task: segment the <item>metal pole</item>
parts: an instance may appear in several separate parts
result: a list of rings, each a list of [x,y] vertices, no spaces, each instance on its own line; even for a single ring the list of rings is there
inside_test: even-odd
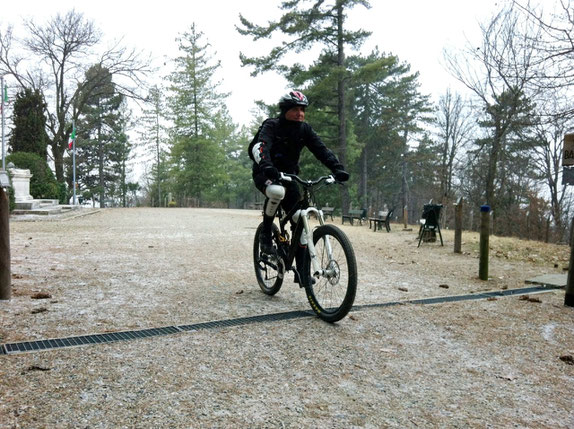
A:
[[[481,215],[480,236],[480,249],[479,272],[479,278],[482,280],[488,280],[488,259],[489,253],[490,213],[490,205],[482,205],[480,208]]]
[[[72,146],[73,167],[73,204],[75,207],[76,203],[76,141],[77,137],[74,135],[73,138],[72,142],[73,148]],[[73,121],[73,133],[74,134],[75,126],[75,121]]]
[[[455,222],[454,245],[454,253],[461,253],[462,235],[462,223],[463,201],[462,196],[455,205]]]
[[[570,245],[571,247],[569,267],[567,279],[567,283],[565,292],[565,296],[564,305],[574,307],[574,276],[573,272],[574,262],[574,217],[572,220],[570,234]]]
[[[7,300],[11,299],[12,290],[11,285],[10,252],[9,216],[9,200],[6,189],[0,186],[0,300]]]
[[[1,121],[2,143],[2,170],[6,171],[6,165],[5,158],[6,160],[5,137],[5,94],[4,79],[3,75],[0,80],[1,80],[0,88],[1,94]]]

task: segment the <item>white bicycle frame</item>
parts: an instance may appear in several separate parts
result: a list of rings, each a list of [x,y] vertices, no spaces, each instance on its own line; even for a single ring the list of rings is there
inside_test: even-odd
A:
[[[320,225],[324,225],[323,211],[313,207],[309,207],[309,208],[296,212],[294,216],[300,215],[303,226],[303,230],[301,234],[301,237],[306,239],[307,248],[310,256],[311,266],[313,269],[313,276],[318,278],[324,275],[329,275],[328,271],[321,268],[321,265],[318,259],[313,239],[313,231],[309,223],[310,214],[314,213],[319,220]],[[325,246],[330,262],[332,259],[332,248],[328,236],[323,238],[325,242]]]
[[[295,212],[292,220],[297,221],[300,216],[303,224],[303,230],[301,234],[301,238],[305,238],[307,242],[307,246],[313,270],[313,276],[317,278],[324,276],[330,277],[337,274],[330,271],[332,270],[323,270],[319,261],[318,260],[316,250],[313,241],[313,232],[309,224],[310,214],[314,213],[319,221],[320,225],[325,225],[323,212],[314,207],[308,207],[308,208]],[[332,248],[328,236],[324,237],[327,254],[329,258],[329,262],[333,261]],[[292,182],[291,178],[281,173],[281,180]],[[334,177],[330,176],[328,180],[330,184],[335,181]]]

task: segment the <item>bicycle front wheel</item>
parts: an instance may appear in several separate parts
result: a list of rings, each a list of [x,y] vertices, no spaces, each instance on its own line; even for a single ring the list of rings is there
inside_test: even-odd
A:
[[[318,316],[328,322],[337,322],[346,316],[353,306],[357,285],[357,266],[354,251],[348,238],[340,229],[333,225],[329,224],[320,226],[314,231],[313,238],[317,257],[322,271],[319,278],[313,277],[314,281],[306,282],[305,287],[310,305]],[[308,263],[307,267],[312,267],[307,254]]]
[[[260,249],[259,240],[260,235],[263,228],[263,222],[258,227],[255,235],[253,249],[254,267],[257,280],[260,287],[263,292],[268,295],[274,295],[279,291],[282,285],[285,269],[283,261],[278,255],[279,249],[279,230],[275,223],[272,226],[272,234],[275,251],[275,255],[262,254]]]

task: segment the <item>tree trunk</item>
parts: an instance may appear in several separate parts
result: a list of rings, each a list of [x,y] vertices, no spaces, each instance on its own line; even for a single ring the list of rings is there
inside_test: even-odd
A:
[[[409,205],[409,197],[407,177],[407,155],[408,149],[407,145],[408,131],[405,130],[403,138],[404,140],[403,144],[402,163],[402,177],[401,186],[402,202],[403,208],[406,207],[409,209],[413,209]]]
[[[368,191],[367,183],[368,177],[367,169],[368,161],[368,150],[366,146],[362,149],[361,158],[360,178],[359,187],[359,193],[361,197],[361,202],[363,207],[367,208],[369,204]]]
[[[100,195],[99,194],[100,202],[100,209],[105,207],[104,197],[105,199],[104,184],[105,184],[104,177],[104,155],[103,144],[101,134],[101,122],[98,125],[98,134],[97,132],[99,159],[99,183],[100,191],[99,189]]]
[[[64,161],[63,157],[64,153],[58,146],[58,141],[56,140],[51,143],[52,152],[54,160],[55,172],[56,178],[59,183],[65,183],[64,166]]]
[[[338,117],[339,127],[338,131],[339,151],[339,160],[348,170],[347,159],[346,123],[345,100],[345,82],[344,69],[345,63],[343,29],[344,18],[343,7],[343,3],[338,0],[337,5],[338,31],[338,80],[337,84],[338,100]],[[344,185],[341,189],[341,204],[343,213],[348,213],[350,206],[350,200],[348,188]]]

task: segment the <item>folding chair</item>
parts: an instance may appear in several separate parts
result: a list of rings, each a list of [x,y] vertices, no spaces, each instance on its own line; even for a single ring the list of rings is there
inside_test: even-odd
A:
[[[441,246],[444,246],[442,236],[440,229],[440,216],[443,205],[431,204],[425,204],[423,207],[423,212],[420,220],[421,224],[419,231],[419,242],[417,247],[420,247],[421,241],[431,242],[436,241],[436,233],[438,232],[440,238]]]

